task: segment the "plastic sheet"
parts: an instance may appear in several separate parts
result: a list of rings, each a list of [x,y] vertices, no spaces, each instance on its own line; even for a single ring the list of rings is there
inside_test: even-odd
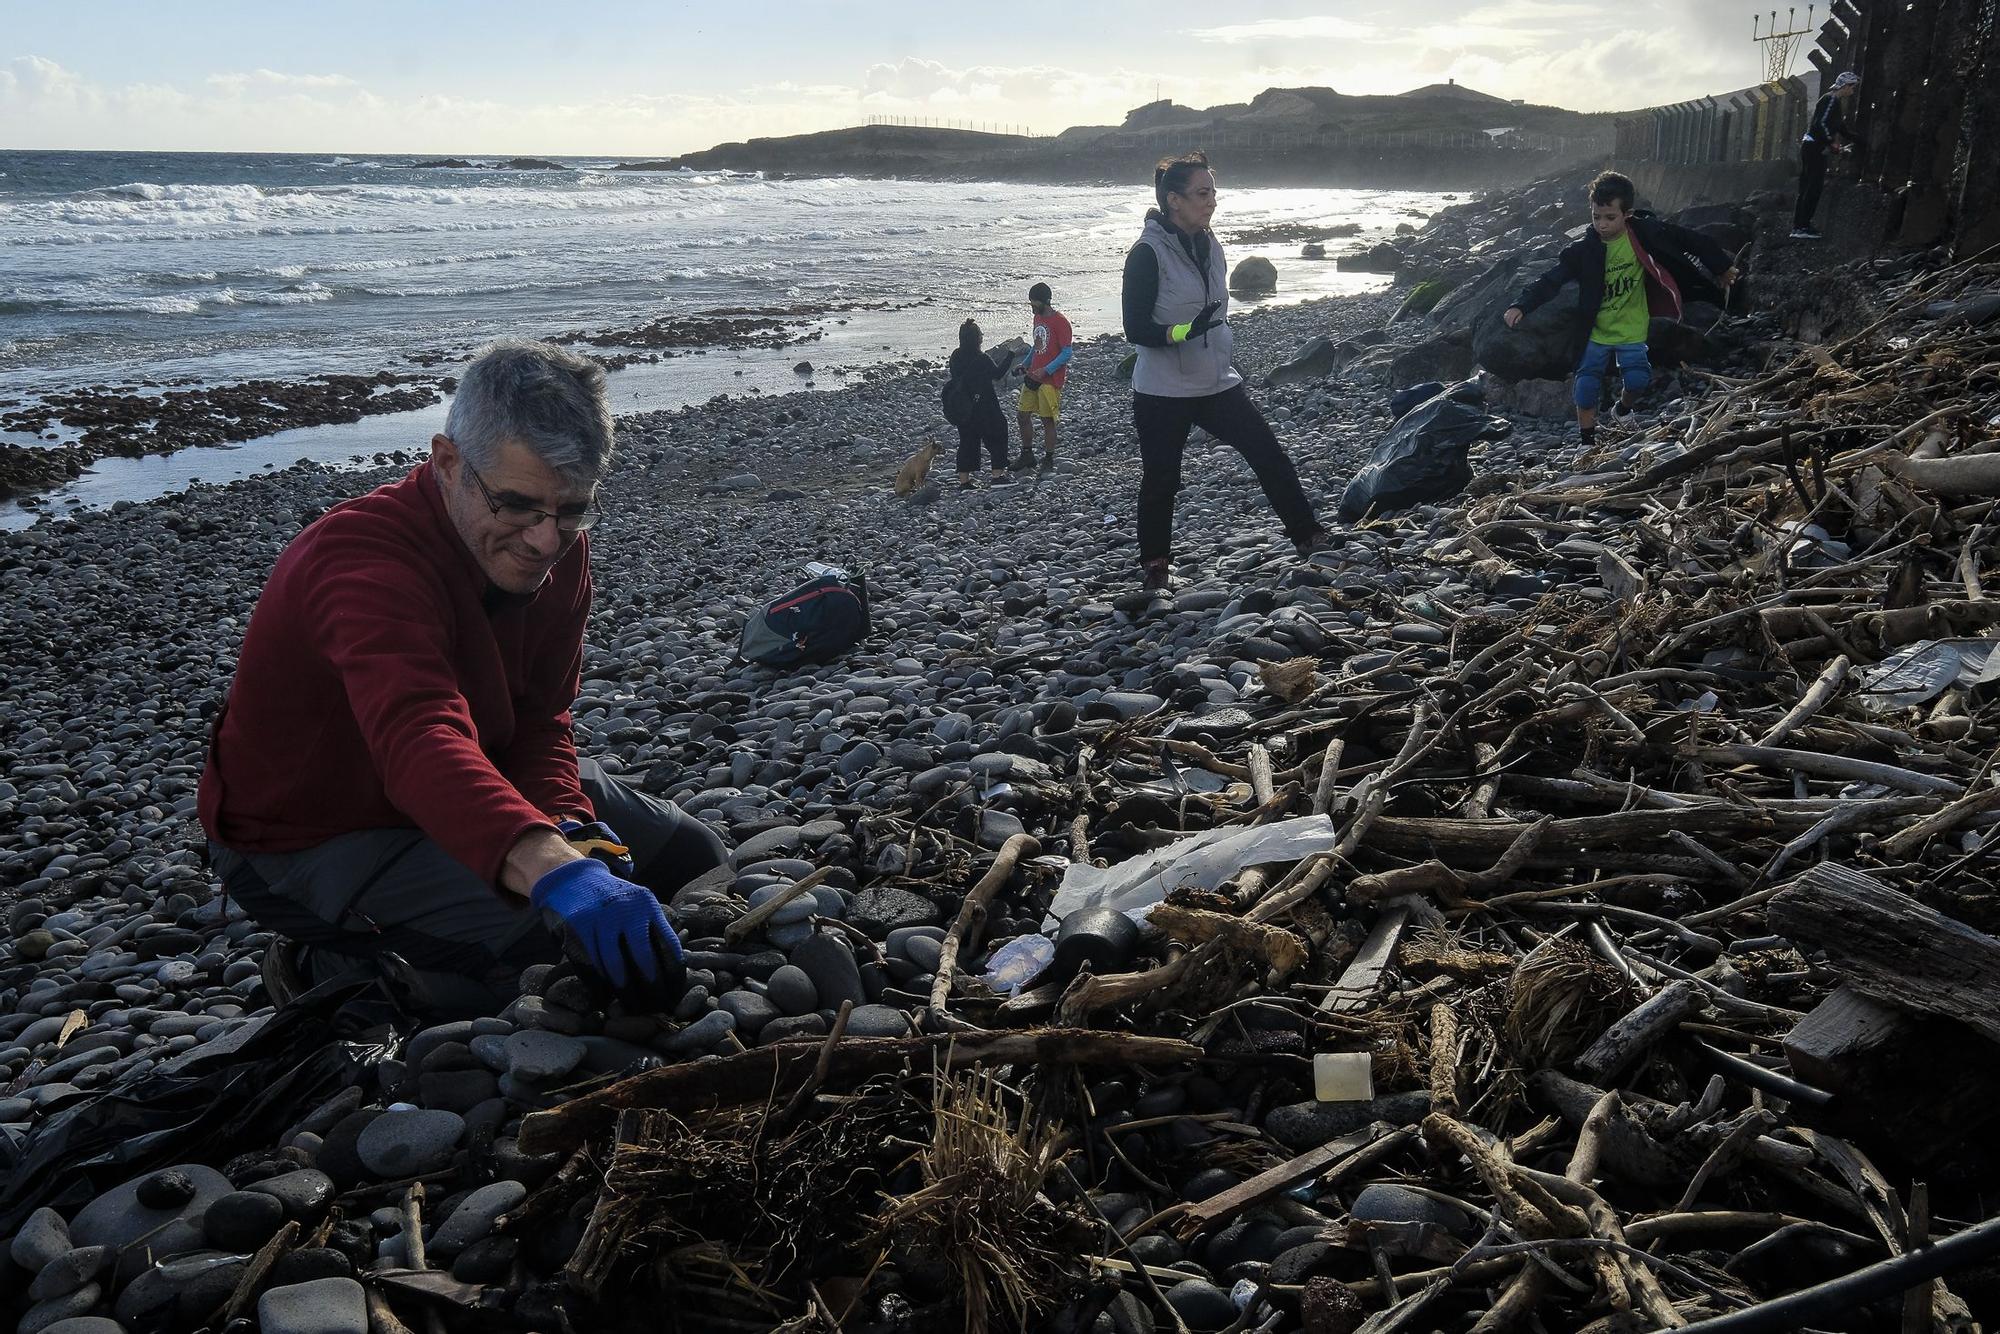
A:
[[[1085,907],[1111,906],[1142,922],[1150,909],[1183,884],[1212,890],[1244,866],[1297,860],[1334,848],[1339,837],[1329,816],[1313,814],[1253,827],[1230,827],[1206,831],[1106,868],[1074,863],[1068,868],[1044,922],[1044,930],[1052,929],[1072,912]]]
[[[1926,640],[1904,647],[1882,662],[1856,671],[1856,701],[1872,712],[1887,712],[1924,705],[1954,685],[1969,687],[1988,684],[2000,678],[2000,656],[1993,651],[2000,643],[1987,639]]]
[[[402,1038],[384,1025],[356,1033],[358,1023],[376,1023],[388,1007],[381,983],[372,979],[331,981],[302,994],[259,1024],[245,1025],[224,1038],[201,1045],[159,1067],[49,1116],[33,1130],[0,1190],[0,1236],[13,1235],[37,1208],[49,1205],[67,1217],[102,1192],[132,1177],[180,1162],[227,1158],[246,1145],[271,1143],[274,1135],[401,1047]]]

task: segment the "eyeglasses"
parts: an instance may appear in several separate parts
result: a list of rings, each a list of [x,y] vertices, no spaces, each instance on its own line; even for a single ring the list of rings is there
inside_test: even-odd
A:
[[[483,479],[468,461],[465,466],[479,487],[491,513],[502,523],[510,527],[529,529],[537,527],[545,520],[553,520],[558,530],[567,533],[583,532],[595,527],[603,517],[603,511],[594,504],[580,510],[552,512],[529,506],[502,502],[495,497]]]

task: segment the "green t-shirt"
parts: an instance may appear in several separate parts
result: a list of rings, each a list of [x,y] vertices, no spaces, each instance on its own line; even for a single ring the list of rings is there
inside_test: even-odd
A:
[[[1614,345],[1643,344],[1647,339],[1650,317],[1643,272],[1635,253],[1629,233],[1622,233],[1606,245],[1604,293],[1589,339],[1594,343]]]

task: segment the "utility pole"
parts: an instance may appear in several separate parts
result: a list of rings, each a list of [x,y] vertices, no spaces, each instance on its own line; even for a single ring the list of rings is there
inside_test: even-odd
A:
[[[1778,82],[1788,77],[1793,57],[1800,38],[1813,31],[1812,16],[1815,5],[1808,4],[1808,17],[1804,26],[1797,26],[1795,6],[1787,9],[1787,31],[1779,32],[1777,25],[1777,13],[1775,9],[1769,14],[1769,30],[1760,32],[1763,20],[1753,14],[1753,43],[1764,45],[1765,51],[1765,82]]]

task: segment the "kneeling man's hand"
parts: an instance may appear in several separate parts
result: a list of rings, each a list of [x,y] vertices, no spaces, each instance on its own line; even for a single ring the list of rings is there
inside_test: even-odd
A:
[[[655,1013],[672,1007],[684,990],[685,974],[681,945],[652,891],[617,877],[604,863],[586,857],[565,863],[541,875],[530,892],[531,903],[548,915],[571,960],[603,977],[633,1013]]]

